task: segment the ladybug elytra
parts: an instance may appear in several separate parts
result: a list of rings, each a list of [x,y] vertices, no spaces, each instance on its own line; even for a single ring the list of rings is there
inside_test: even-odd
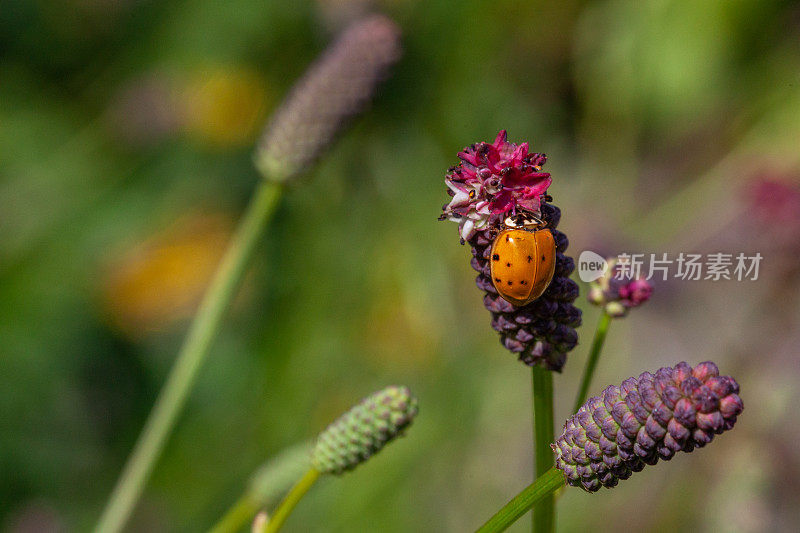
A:
[[[530,213],[521,213],[508,218],[504,221],[504,228],[495,238],[491,247],[490,266],[492,281],[500,296],[515,306],[523,306],[538,298],[548,287],[554,275],[556,251],[555,241],[551,231],[546,227],[546,223]]]

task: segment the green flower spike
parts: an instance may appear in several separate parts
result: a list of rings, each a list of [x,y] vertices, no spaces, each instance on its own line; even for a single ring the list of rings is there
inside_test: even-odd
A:
[[[390,386],[365,398],[325,429],[319,436],[312,454],[312,463],[314,468],[321,473],[340,474],[347,470],[351,470],[368,459],[396,437],[402,435],[418,412],[418,401],[405,386]]]
[[[340,474],[355,467],[368,459],[380,450],[390,441],[401,434],[417,414],[417,400],[411,394],[407,387],[397,386],[390,386],[364,399],[325,429],[319,436],[311,454],[311,467],[297,482],[277,508],[266,526],[265,533],[275,533],[279,531],[297,504],[323,474]]]

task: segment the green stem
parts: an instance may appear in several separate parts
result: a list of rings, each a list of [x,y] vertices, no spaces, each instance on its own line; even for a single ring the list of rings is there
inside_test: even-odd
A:
[[[595,334],[584,372],[574,408],[573,413],[577,412],[587,399],[588,393],[600,354],[602,350],[609,326],[613,318],[603,310],[600,320],[596,329]]]
[[[252,519],[259,509],[259,504],[255,499],[246,494],[241,497],[211,529],[209,533],[234,533],[240,530],[246,523]]]
[[[247,209],[206,293],[166,382],[145,425],[95,529],[96,533],[115,533],[121,530],[140,496],[145,484],[184,405],[201,366],[218,331],[223,314],[233,298],[242,280],[256,244],[263,234],[274,211],[281,192],[280,185],[262,180]]]
[[[511,500],[476,531],[480,533],[494,533],[503,531],[533,507],[535,512],[539,507],[535,505],[547,497],[551,499],[554,492],[564,485],[564,479],[561,472],[555,468],[551,468]]]
[[[294,508],[320,476],[320,472],[312,467],[306,473],[289,492],[275,511],[274,515],[269,520],[265,533],[275,533],[279,530]]]
[[[544,369],[535,365],[532,369],[534,441],[535,453],[535,479],[547,473],[553,466],[553,453],[550,445],[554,440],[553,391],[552,371]],[[533,532],[538,533],[549,533],[554,531],[555,514],[554,509],[554,500],[552,494],[546,494],[542,496],[540,504],[533,511]]]

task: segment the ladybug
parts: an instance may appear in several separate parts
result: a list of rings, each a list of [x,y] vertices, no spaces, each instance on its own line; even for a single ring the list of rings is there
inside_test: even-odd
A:
[[[504,228],[495,238],[491,247],[490,264],[490,271],[493,284],[500,296],[515,306],[523,306],[540,297],[550,284],[554,275],[556,251],[555,241],[551,231],[543,220],[530,213],[525,212],[507,218],[504,223]]]

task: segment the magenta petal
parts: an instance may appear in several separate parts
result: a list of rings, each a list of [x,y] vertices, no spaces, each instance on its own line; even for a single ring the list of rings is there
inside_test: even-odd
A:
[[[476,167],[480,166],[480,160],[475,152],[462,151],[458,153],[458,157],[463,160],[471,164]]]
[[[513,195],[510,191],[503,191],[495,196],[494,200],[490,204],[489,208],[492,214],[502,214],[510,211],[514,208],[515,202]]]
[[[514,172],[510,172],[504,176],[502,182],[505,187],[510,187],[514,188],[519,187],[526,187],[543,186],[545,190],[549,187],[551,181],[550,174],[544,173],[533,173],[523,174],[521,171],[517,170]]]
[[[511,158],[516,163],[521,162],[523,158],[527,155],[528,151],[528,143],[524,142],[518,146],[513,152]]]
[[[507,143],[507,130],[500,130],[493,144],[494,147],[498,150]]]
[[[534,196],[541,196],[545,194],[552,181],[550,178],[547,178],[524,188],[523,191],[523,197],[528,198]]]
[[[541,196],[535,196],[530,198],[524,198],[517,201],[517,205],[528,211],[534,212],[538,211],[541,205]]]

